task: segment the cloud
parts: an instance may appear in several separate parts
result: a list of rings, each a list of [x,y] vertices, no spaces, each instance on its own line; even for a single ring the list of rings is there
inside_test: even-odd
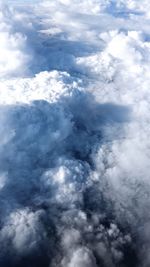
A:
[[[77,89],[73,86],[76,84],[70,82],[70,77],[64,73],[50,73],[50,80],[53,76],[55,88],[63,77],[66,85],[69,78],[68,88],[64,88],[62,79],[59,88],[62,88],[62,93],[59,89],[59,94],[55,91],[56,97],[52,94],[53,86],[49,91],[47,100],[34,100],[27,103],[26,92],[24,95],[25,103],[1,104],[1,122],[3,126],[1,133],[1,147],[0,151],[1,165],[0,169],[2,173],[7,173],[5,183],[1,187],[1,212],[3,216],[1,232],[3,240],[11,240],[9,259],[14,263],[23,264],[18,255],[26,259],[30,263],[32,262],[36,263],[35,253],[40,251],[38,242],[44,244],[43,253],[39,255],[41,263],[44,259],[44,255],[46,255],[46,259],[53,264],[57,262],[60,257],[60,264],[77,265],[96,264],[93,254],[92,243],[92,238],[89,239],[89,247],[84,249],[84,259],[78,262],[77,257],[80,252],[78,245],[86,241],[86,237],[93,226],[89,224],[85,209],[91,209],[91,203],[88,204],[87,198],[93,186],[92,180],[94,164],[91,153],[97,150],[97,143],[99,139],[102,140],[102,136],[105,128],[109,124],[113,129],[113,125],[120,125],[128,122],[130,114],[128,107],[110,104],[103,104],[97,103],[91,95],[82,88]],[[74,235],[72,230],[70,234],[70,241],[64,237],[63,231],[68,231],[70,227],[75,227],[75,236],[77,232],[77,245],[74,244]],[[47,245],[47,241],[51,235],[53,240],[58,238],[60,244],[58,247],[52,244],[53,249]],[[41,83],[41,87],[38,88],[39,92],[47,85],[48,73],[39,74],[44,80],[46,75],[46,80]],[[8,258],[5,257],[6,249],[4,247],[2,254],[3,264],[7,263]],[[42,212],[47,214],[45,219],[35,216]],[[30,78],[19,81],[26,82],[31,85],[31,79],[34,85],[33,78]],[[64,253],[68,242],[71,244],[66,256]],[[52,262],[50,260],[51,253],[55,255]],[[39,238],[41,231],[45,233],[44,236]],[[95,197],[96,205],[99,198]],[[56,233],[53,233],[53,228],[55,228]],[[77,253],[73,250],[77,248]],[[38,79],[37,75],[34,80]],[[49,254],[46,249],[50,250]]]
[[[2,3],[0,3],[1,10],[0,13],[0,21],[1,25],[0,30],[0,40],[1,38],[0,47],[0,76],[1,78],[16,76],[22,75],[26,72],[27,66],[25,66],[29,63],[30,57],[27,52],[27,39],[25,35],[23,33],[15,31],[15,26],[13,17],[13,13],[14,12],[9,9]]]
[[[149,65],[150,61],[149,22],[149,3],[143,0],[142,4],[137,1],[99,1],[95,0],[85,1],[56,0],[30,3],[21,3],[8,1],[8,6],[1,3],[0,8],[0,118],[0,239],[1,246],[0,259],[0,265],[7,267],[42,267],[112,267],[149,266],[149,207],[150,203],[149,186],[149,160],[150,156],[149,131]]]

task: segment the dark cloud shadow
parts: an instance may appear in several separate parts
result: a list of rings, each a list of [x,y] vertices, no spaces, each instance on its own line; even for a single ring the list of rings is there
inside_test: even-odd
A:
[[[50,71],[55,70],[62,71],[66,71],[70,73],[75,73],[77,70],[75,59],[78,57],[83,57],[91,55],[95,53],[99,49],[95,46],[88,45],[87,42],[67,40],[67,37],[64,37],[63,34],[58,34],[54,36],[47,36],[43,34],[39,34],[39,40],[36,35],[36,37],[30,36],[30,44],[31,50],[33,47],[34,58],[34,62],[31,63],[31,73],[35,74],[41,71]]]
[[[56,103],[49,103],[46,101],[35,101],[30,104],[6,105],[0,107],[0,116],[1,128],[0,135],[1,139],[0,156],[0,174],[4,173],[7,177],[5,185],[1,188],[0,203],[1,222],[0,223],[2,229],[5,224],[5,218],[8,218],[9,214],[21,208],[28,208],[33,212],[40,210],[46,211],[46,219],[41,219],[40,223],[44,225],[46,236],[40,239],[35,249],[24,255],[24,250],[18,255],[14,249],[11,241],[9,245],[9,253],[5,246],[1,251],[0,256],[0,260],[3,266],[16,266],[20,267],[27,266],[48,266],[50,260],[52,256],[57,255],[57,245],[56,218],[60,216],[63,210],[70,210],[69,204],[57,204],[54,200],[58,190],[51,184],[49,190],[45,189],[42,184],[41,178],[45,171],[50,170],[59,166],[59,158],[65,158],[65,159],[79,164],[83,166],[82,183],[85,183],[89,172],[92,167],[92,154],[94,149],[98,146],[103,137],[103,127],[107,124],[111,125],[129,123],[131,112],[128,107],[109,103],[103,104],[97,103],[91,95],[75,90],[72,96],[62,98]],[[83,209],[85,212],[90,209],[92,204],[94,210],[97,211],[97,204],[87,201],[85,196],[86,205],[80,205],[80,202],[76,204],[78,208]],[[76,177],[75,183],[81,183],[80,179]],[[39,204],[34,200],[38,197],[40,200]],[[54,241],[48,245],[49,238]],[[86,191],[86,196],[91,194]],[[93,186],[94,193],[96,191]],[[5,240],[6,244],[9,240]],[[100,200],[101,196],[96,202]]]
[[[83,57],[91,55],[98,51],[99,51],[99,47],[95,45],[90,44],[85,40],[74,41],[70,40],[69,36],[63,31],[59,33],[51,34],[44,32],[47,28],[51,29],[54,25],[43,26],[40,16],[34,17],[32,9],[27,11],[26,9],[21,8],[20,11],[21,14],[25,12],[26,16],[25,21],[20,23],[16,20],[12,21],[13,26],[11,31],[13,34],[17,32],[21,32],[27,39],[27,43],[26,52],[30,57],[30,61],[28,64],[28,71],[27,76],[33,76],[38,73],[42,71],[50,71],[55,70],[62,71],[66,71],[70,73],[75,73],[77,70],[75,59],[78,57]],[[30,23],[33,26],[31,27],[26,26]]]

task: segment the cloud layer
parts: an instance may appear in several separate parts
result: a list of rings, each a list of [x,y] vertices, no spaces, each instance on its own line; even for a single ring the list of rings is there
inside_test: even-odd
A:
[[[149,250],[150,240],[149,236],[150,178],[149,172],[150,164],[149,119],[150,105],[149,88],[150,82],[149,75],[150,53],[149,30],[149,1],[101,1],[93,0],[87,1],[54,0],[29,3],[16,2],[0,3],[0,125],[0,242],[1,246],[0,257],[0,266],[12,267],[126,267],[137,266],[148,267],[150,263]]]

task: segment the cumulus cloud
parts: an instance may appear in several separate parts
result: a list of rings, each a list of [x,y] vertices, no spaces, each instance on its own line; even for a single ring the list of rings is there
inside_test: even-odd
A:
[[[15,27],[13,19],[13,12],[9,9],[1,2],[0,5],[0,39],[1,39],[0,46],[0,77],[2,78],[9,77],[15,75],[19,76],[20,75],[25,73],[26,69],[26,65],[29,61],[30,58],[26,51],[27,51],[27,41],[26,37],[23,33],[15,31]]]
[[[149,266],[150,262],[149,256],[150,232],[149,222],[150,218],[148,211],[150,206],[149,181],[150,155],[149,132],[149,101],[149,73],[150,55],[148,1],[143,0],[142,4],[137,1],[116,0],[100,1],[95,0],[85,1],[71,0],[39,1],[23,3],[17,1],[0,4],[0,126],[0,242],[1,246],[0,257],[0,265],[12,267],[112,267]]]

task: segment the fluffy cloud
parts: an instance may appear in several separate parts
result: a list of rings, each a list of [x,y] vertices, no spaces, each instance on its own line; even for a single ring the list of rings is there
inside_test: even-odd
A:
[[[35,266],[68,267],[112,267],[149,266],[150,261],[149,257],[150,231],[149,223],[150,217],[148,213],[150,204],[149,183],[150,154],[149,133],[149,114],[150,110],[149,83],[150,45],[148,33],[149,14],[148,9],[149,5],[147,1],[110,1],[83,1],[58,0],[29,3],[8,2],[8,7],[1,3],[0,22],[0,132],[0,239],[1,246],[0,261],[1,266],[17,267]]]
[[[13,11],[10,11],[4,4],[0,3],[0,25],[1,23],[0,30],[0,40],[1,38],[0,47],[0,77],[2,78],[9,77],[15,75],[19,76],[25,74],[27,67],[27,62],[28,64],[30,58],[28,54],[27,53],[27,39],[25,35],[23,33],[15,31],[15,27],[14,20],[11,18],[14,16]]]

